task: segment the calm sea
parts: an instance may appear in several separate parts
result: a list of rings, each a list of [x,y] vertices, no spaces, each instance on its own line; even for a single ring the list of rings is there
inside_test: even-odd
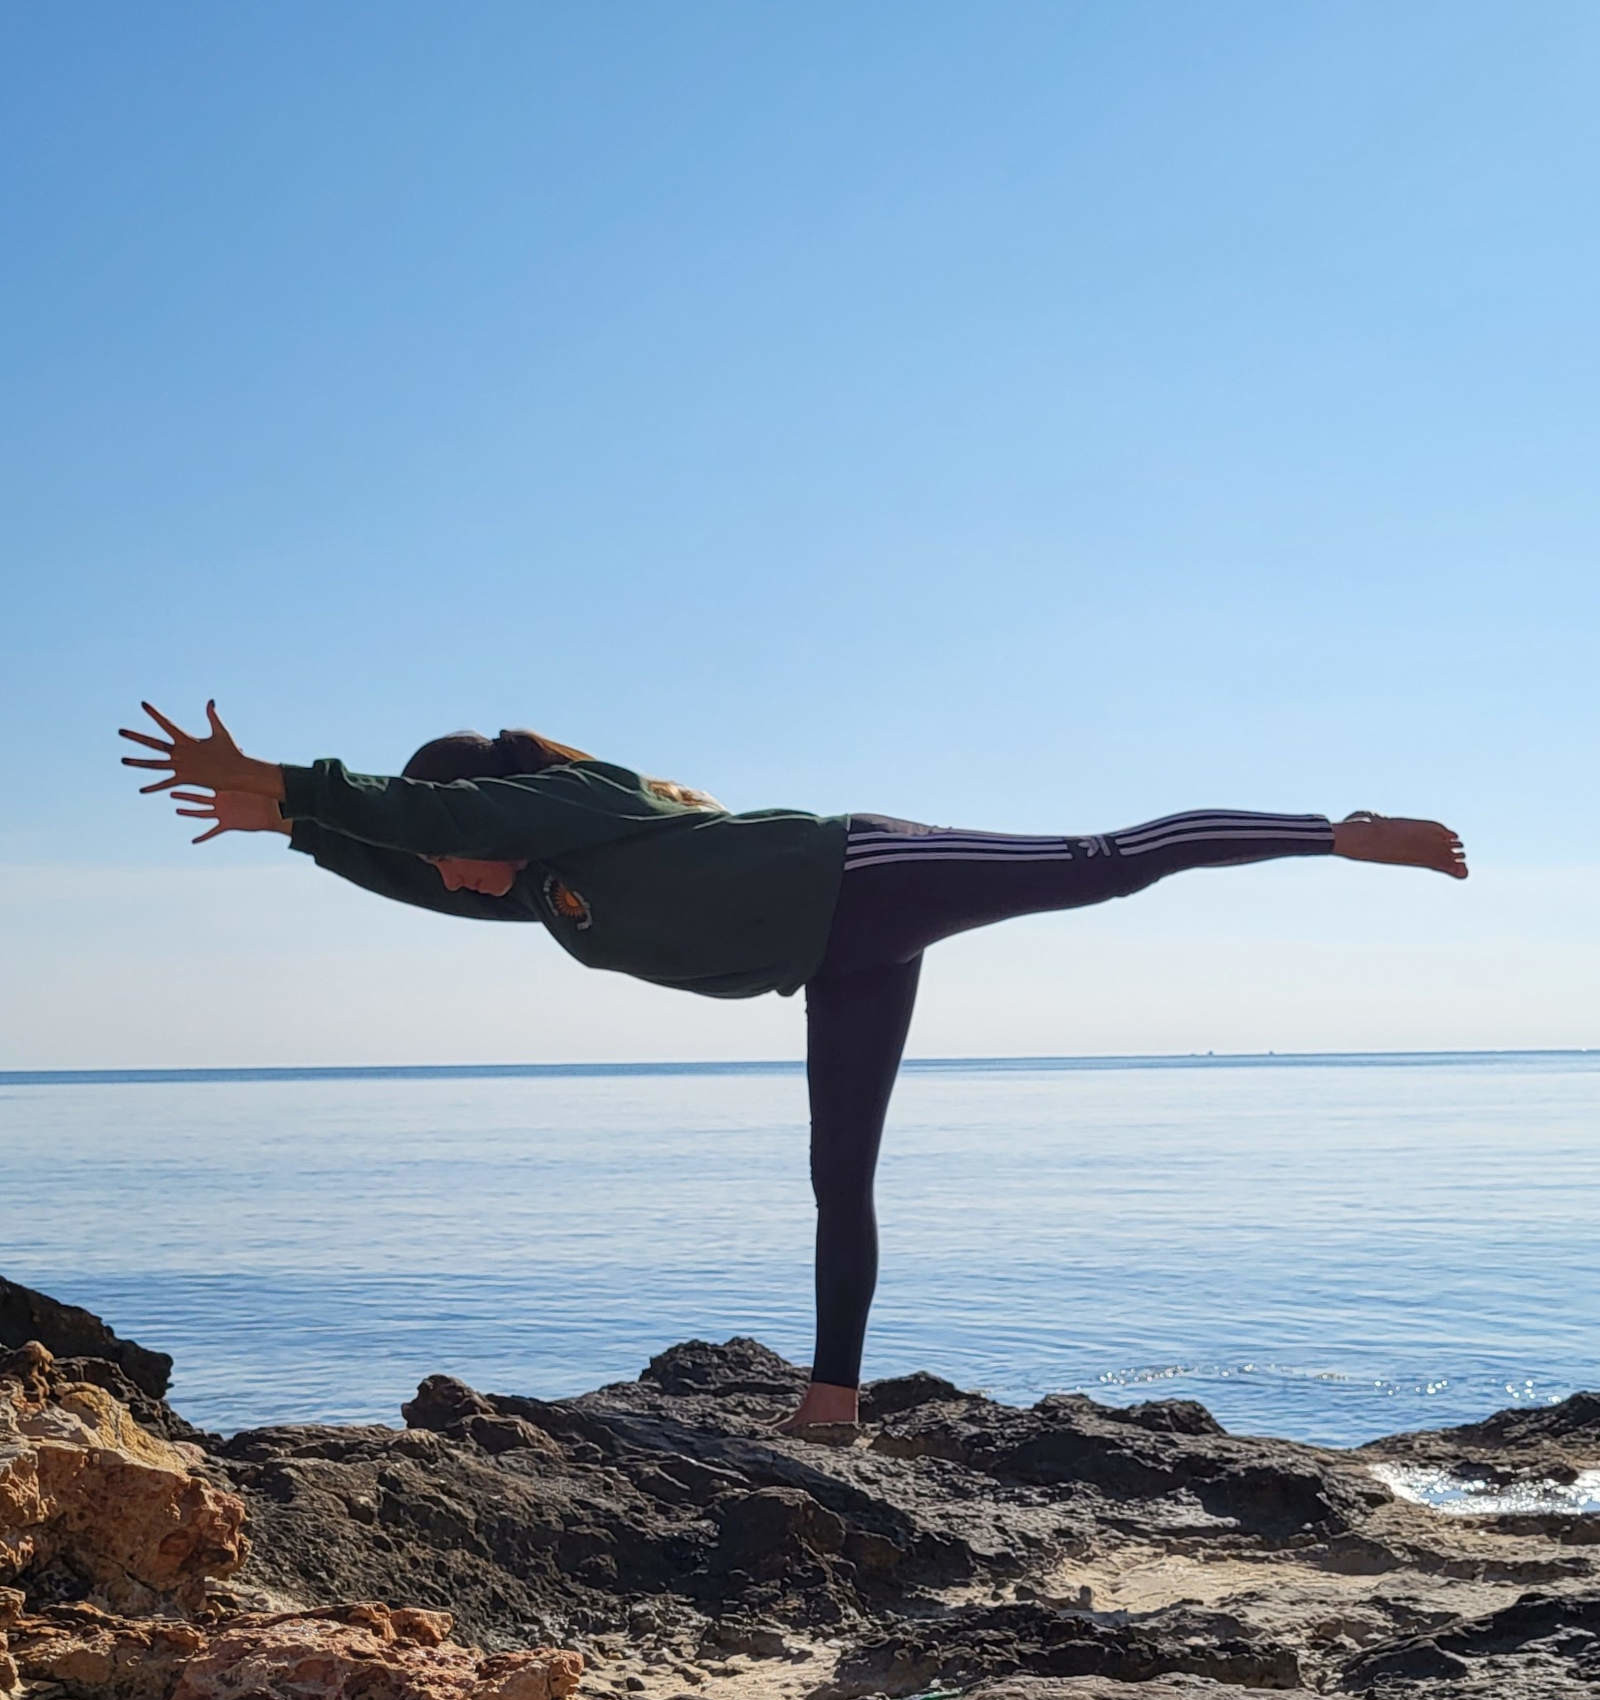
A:
[[[1575,1053],[909,1062],[899,1081],[877,1183],[883,1261],[864,1374],[927,1369],[1014,1403],[1073,1389],[1113,1402],[1177,1395],[1202,1399],[1229,1429],[1348,1444],[1402,1428],[1451,1424],[1600,1385],[1594,1317],[1600,1282],[1600,1052]],[[194,1422],[223,1431],[288,1420],[392,1422],[422,1376],[445,1371],[483,1389],[556,1397],[636,1375],[651,1355],[682,1339],[754,1335],[798,1364],[810,1361],[813,1210],[807,1168],[804,1077],[797,1065],[753,1065],[0,1075],[0,1274],[93,1310],[123,1334],[176,1357],[172,1402]]]

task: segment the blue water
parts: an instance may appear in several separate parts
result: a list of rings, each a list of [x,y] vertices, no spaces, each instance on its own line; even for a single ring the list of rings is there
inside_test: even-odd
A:
[[[923,1367],[1013,1403],[1075,1389],[1115,1403],[1168,1395],[1202,1399],[1230,1429],[1338,1443],[1454,1422],[1600,1385],[1593,1320],[1599,1279],[1600,1053],[1429,1056],[1022,1060],[908,1063],[899,1082],[878,1179],[882,1266],[864,1373],[870,1378]],[[0,1075],[0,1274],[92,1309],[125,1335],[176,1357],[172,1402],[195,1422],[224,1431],[285,1420],[389,1421],[425,1374],[446,1372],[488,1389],[556,1397],[636,1375],[652,1354],[681,1339],[753,1334],[799,1364],[811,1357],[811,1231],[803,1075],[794,1064]]]

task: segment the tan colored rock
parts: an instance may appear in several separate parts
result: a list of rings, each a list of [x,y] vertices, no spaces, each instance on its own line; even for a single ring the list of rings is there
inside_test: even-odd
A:
[[[10,1632],[21,1676],[29,1682],[58,1682],[105,1700],[239,1700],[267,1694],[293,1694],[300,1700],[491,1700],[562,1700],[576,1692],[583,1669],[581,1654],[548,1648],[490,1655],[448,1642],[449,1614],[361,1603],[286,1614],[241,1614],[209,1630],[178,1621],[120,1619],[84,1605],[57,1607],[22,1622]]]
[[[0,1357],[0,1583],[18,1579],[32,1567],[60,1558],[85,1577],[110,1607],[140,1612],[170,1601],[198,1609],[209,1577],[224,1577],[239,1569],[247,1557],[243,1502],[191,1473],[197,1450],[160,1439],[139,1427],[122,1405],[98,1386],[62,1379],[45,1347],[33,1342]]]
[[[206,1645],[203,1631],[179,1620],[131,1621],[113,1617],[88,1604],[54,1607],[41,1616],[24,1618],[10,1630],[12,1655],[24,1680],[63,1683],[80,1692],[88,1690],[107,1700],[167,1700],[184,1660]]]
[[[20,1620],[25,1598],[19,1590],[0,1587],[0,1696],[12,1694],[19,1688],[20,1678],[16,1664],[9,1655],[8,1629]]]
[[[301,1700],[558,1700],[575,1693],[584,1665],[578,1652],[548,1648],[492,1655],[450,1641],[450,1613],[363,1603],[271,1614],[237,1614],[204,1627],[170,1611],[216,1618],[227,1596],[207,1593],[207,1582],[237,1572],[247,1556],[243,1502],[190,1472],[199,1450],[149,1434],[105,1389],[65,1378],[44,1346],[31,1342],[0,1357],[0,1579],[22,1578],[35,1566],[60,1560],[91,1582],[97,1601],[59,1605],[28,1616],[22,1591],[0,1586],[0,1697],[17,1693],[23,1682],[54,1683],[99,1700],[251,1700],[267,1694],[293,1694]]]

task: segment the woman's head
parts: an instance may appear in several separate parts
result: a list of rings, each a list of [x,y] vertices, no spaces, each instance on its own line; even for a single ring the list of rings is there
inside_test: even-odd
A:
[[[594,760],[586,753],[524,729],[508,729],[491,739],[473,730],[454,733],[427,742],[412,754],[401,771],[404,778],[439,783],[532,774],[561,763]],[[439,870],[448,890],[469,889],[496,896],[505,896],[525,862],[486,863],[462,858],[428,858]],[[664,779],[643,777],[644,787],[656,796],[688,808],[725,812],[721,803],[704,791]]]
[[[591,759],[579,751],[556,743],[528,730],[503,730],[493,739],[475,731],[462,731],[431,740],[415,751],[402,769],[402,777],[444,783],[459,779],[497,778],[537,772],[562,762]]]
[[[412,755],[402,769],[402,777],[445,784],[460,779],[500,778],[535,772],[565,760],[584,759],[579,752],[556,745],[534,733],[517,730],[503,730],[493,739],[472,730],[455,733],[427,742]],[[447,891],[468,890],[497,898],[507,895],[527,861],[492,861],[459,857],[425,857],[438,871]]]

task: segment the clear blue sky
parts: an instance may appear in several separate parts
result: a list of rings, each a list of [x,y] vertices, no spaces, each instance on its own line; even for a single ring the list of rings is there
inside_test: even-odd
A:
[[[7,606],[0,828],[0,1066],[799,1055],[799,1000],[724,1006],[582,972],[539,935],[504,939],[346,891],[273,841],[230,836],[200,848],[116,764],[141,695],[192,722],[212,693],[251,754],[385,771],[439,730],[522,724],[749,807],[865,808],[993,830],[1098,830],[1193,805],[1431,813],[1459,827],[1474,858],[1469,884],[1324,864],[1204,875],[1090,916],[1046,917],[950,944],[931,957],[913,1053],[1600,1043],[1596,664],[1600,541],[1600,11],[1590,4],[1154,4],[428,5],[13,6],[0,17],[4,141],[0,486]]]

